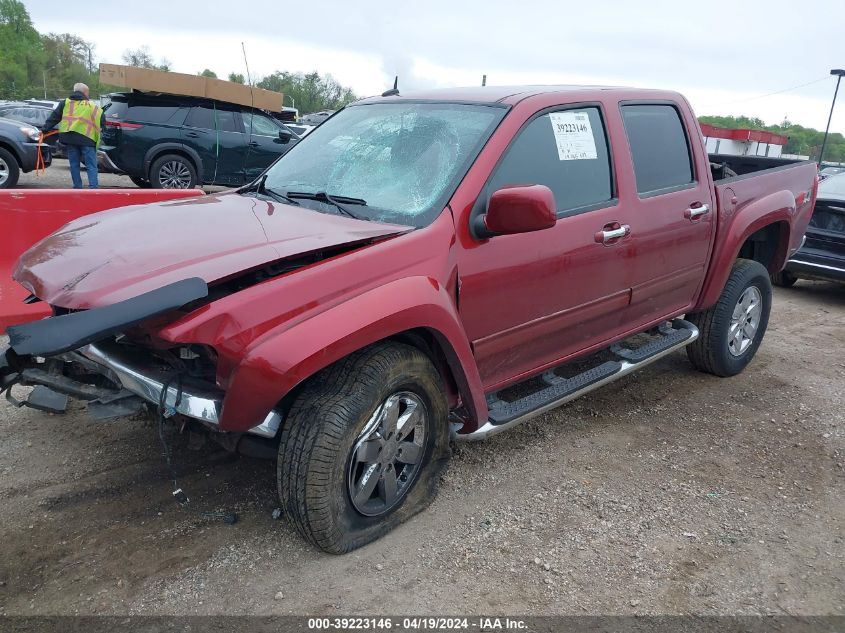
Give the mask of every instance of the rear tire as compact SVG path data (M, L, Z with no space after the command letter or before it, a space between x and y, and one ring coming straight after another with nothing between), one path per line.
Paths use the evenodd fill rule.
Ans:
M771 275L771 280L774 285L781 287L791 287L795 284L798 279L795 275L784 270L778 273Z
M708 310L687 316L687 320L696 325L700 331L699 338L687 347L688 356L692 364L700 371L724 377L737 375L749 364L758 349L766 330L770 313L772 292L769 273L760 263L752 260L739 259L735 263L720 297L715 306Z
M12 188L17 184L20 173L20 169L16 158L6 149L0 147L0 189L5 189Z
M309 381L292 406L282 428L276 482L283 507L301 536L328 553L345 553L375 540L427 507L435 496L439 478L449 459L448 410L441 378L428 357L416 348L396 343L383 343L361 350L327 368Z
M197 172L192 162L184 156L173 154L166 154L156 159L151 165L149 182L152 188L161 189L191 189L197 185Z

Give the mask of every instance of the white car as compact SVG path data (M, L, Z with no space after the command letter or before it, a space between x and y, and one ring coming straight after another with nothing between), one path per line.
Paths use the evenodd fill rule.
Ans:
M295 123L285 123L286 126L294 132L297 136L301 138L305 136L313 130L317 126Z

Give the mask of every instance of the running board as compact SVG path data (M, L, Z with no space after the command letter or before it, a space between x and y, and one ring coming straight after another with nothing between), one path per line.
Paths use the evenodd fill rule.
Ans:
M658 327L654 339L645 344L635 348L625 346L624 342L610 346L609 351L618 360L609 360L569 378L559 377L552 368L540 377L545 386L534 392L514 400L506 401L499 397L499 392L488 395L489 419L476 431L465 434L457 434L456 439L469 441L482 440L542 414L591 391L631 373L695 341L699 335L699 331L695 325L682 319L675 319Z

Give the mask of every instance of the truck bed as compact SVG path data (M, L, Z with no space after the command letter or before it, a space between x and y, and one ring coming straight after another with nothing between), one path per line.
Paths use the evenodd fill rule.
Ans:
M718 219L711 262L732 261L738 256L770 262L769 269L772 274L780 271L788 258L800 245L812 212L813 195L817 180L817 165L813 162L750 156L734 156L709 154L714 180ZM726 279L714 277L711 272L696 309L705 309L714 304ZM737 243L743 243L748 236L736 235L738 227L755 227L758 217L761 221L759 226L770 225L768 229L755 232L743 248L751 248L753 252L734 252ZM726 165L738 175L718 178L719 164ZM788 246L784 249L780 236L792 224ZM781 222L773 224L762 219L773 215L781 218ZM736 222L741 215L743 222Z
M810 161L758 156L741 156L721 154L708 154L711 164L725 166L737 175L726 177L721 170L713 169L714 180L718 182L730 178L734 178L769 170L782 169L804 163L815 165L815 163Z

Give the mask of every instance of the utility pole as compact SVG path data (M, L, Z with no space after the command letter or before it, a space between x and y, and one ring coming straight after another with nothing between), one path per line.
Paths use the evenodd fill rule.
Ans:
M830 126L839 87L842 76L845 76L845 69L832 69L829 74L837 76L837 81L829 116L818 161L820 168L823 160L823 156L827 141Z

